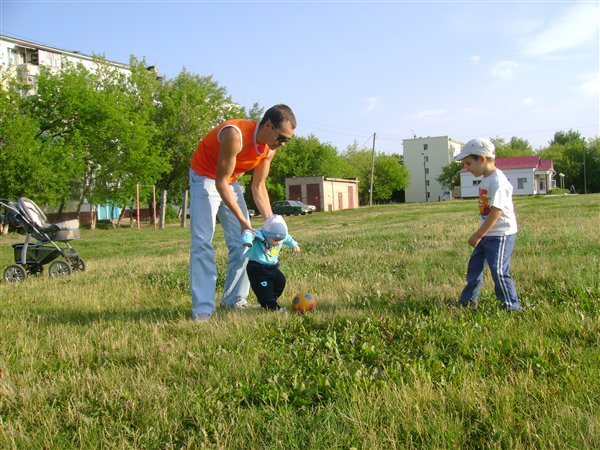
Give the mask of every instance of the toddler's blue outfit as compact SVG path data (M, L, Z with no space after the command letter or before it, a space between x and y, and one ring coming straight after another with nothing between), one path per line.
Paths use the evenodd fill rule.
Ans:
M293 249L299 244L287 232L287 227L280 216L275 216L275 221L279 220L279 228L273 232L265 230L271 222L266 222L264 227L255 231L245 230L242 236L243 245L251 245L244 255L249 259L246 269L252 290L255 294L260 305L267 310L279 310L278 299L284 291L286 283L285 275L280 271L278 262L279 254L284 245ZM268 237L283 239L276 245L269 245Z

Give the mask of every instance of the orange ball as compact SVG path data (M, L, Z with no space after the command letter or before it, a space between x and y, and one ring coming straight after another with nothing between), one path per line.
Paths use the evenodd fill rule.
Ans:
M300 293L295 296L292 301L292 309L297 312L300 313L310 312L314 310L316 306L316 297L309 293Z

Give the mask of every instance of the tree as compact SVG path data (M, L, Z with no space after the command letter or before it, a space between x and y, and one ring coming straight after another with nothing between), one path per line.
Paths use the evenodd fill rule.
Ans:
M589 140L586 150L586 178L588 185L589 192L597 193L600 192L600 138L598 137Z
M557 145L565 145L569 143L579 142L580 143L585 143L585 139L582 137L580 132L571 129L567 131L556 131L552 140L549 144L550 146Z
M64 145L44 130L41 119L30 113L31 97L22 96L29 87L18 83L18 78L4 79L0 84L0 197L10 199L26 196L42 203L55 203L69 194L70 172L69 168L72 164Z
M159 182L159 187L173 193L180 193L188 189L189 169L189 161L198 144L199 140L213 128L225 120L247 116L244 111L228 96L225 88L220 86L210 77L203 77L192 74L184 69L176 78L164 82L160 90L156 108L155 123L159 131L158 141L164 155L168 158L170 170L164 174Z
M493 138L492 141L495 145L496 155L497 158L504 158L526 156L533 156L534 152L530 144L526 139L515 137L513 136L507 144L504 139L500 137Z
M391 199L395 192L406 189L408 185L409 175L408 171L405 166L401 164L401 155L376 154L374 165L373 188L373 200L377 202L386 202Z
M463 167L463 162L451 162L451 163L443 167L440 176L436 178L436 181L446 189L451 190L455 187L460 186L460 172Z
M81 64L67 65L57 74L42 66L36 81L36 88L18 102L8 128L13 134L2 140L7 144L2 153L13 155L11 171L17 174L35 172L20 190L35 192L35 200L51 202L78 199L78 211L85 199L94 203L117 202L122 205L129 204L135 193L135 184L153 184L168 167L156 143L156 130L152 120L156 88L154 84L155 76L143 68L143 63L132 64L130 73L126 74L111 66L103 58L95 58L95 71L90 71ZM19 125L20 147L27 143L28 148L18 148L13 125ZM20 91L19 86L12 85L12 98ZM21 152L21 157L14 158L14 151Z
M272 162L267 187L272 201L285 198L285 178L295 176L316 176L339 177L343 176L341 169L340 160L336 148L329 144L321 143L315 136L311 135L307 137L295 137L284 146L278 149L275 157Z
M373 171L373 202L383 202L388 201L393 197L395 193L406 188L408 184L409 176L408 171L402 163L402 157L399 155L390 155L376 152ZM350 169L350 173L346 177L358 178L361 182L359 184L359 195L361 204L368 204L370 199L371 175L371 170L373 154L373 150L365 148L359 149L356 142L347 148L346 152L342 156L347 162L344 166Z
M264 113L264 108L259 105L258 103L254 103L252 107L250 109L248 113L248 119L259 121L261 120Z
M584 185L584 178L588 183L589 188L591 180L589 174L594 171L597 166L597 155L594 149L594 141L591 141L589 146L579 132L570 130L566 132L560 131L555 133L554 138L550 143L549 147L538 152L538 156L545 159L552 159L554 164L554 168L557 173L563 173L565 176L565 186L569 186L574 185L579 192L585 192ZM584 176L584 160L585 162L586 176Z

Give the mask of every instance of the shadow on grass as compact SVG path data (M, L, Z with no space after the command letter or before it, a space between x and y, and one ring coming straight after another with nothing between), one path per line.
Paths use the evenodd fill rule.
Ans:
M65 309L33 308L28 311L29 321L46 324L63 324L86 325L102 322L168 322L177 321L190 318L190 309L187 305L175 306L170 305L163 307L157 307L144 309L130 310L83 311L78 309Z

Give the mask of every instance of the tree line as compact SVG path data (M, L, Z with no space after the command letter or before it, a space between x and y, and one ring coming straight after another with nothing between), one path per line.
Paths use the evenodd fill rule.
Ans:
M68 201L77 200L77 212L84 203L132 206L137 184L142 185L143 201L149 201L150 185L168 192L172 203L179 204L182 192L188 188L189 160L199 141L210 129L227 119L238 118L260 119L264 109L257 103L247 110L235 103L225 88L211 77L192 74L184 69L173 79L162 80L141 61L131 57L129 75L119 71L102 58L96 58L98 70L90 71L81 64L69 65L55 74L42 65L34 87L21 83L22 78L5 74L0 81L0 198L10 199L25 196L40 204L63 207ZM307 137L294 137L278 154L273 162L267 186L272 200L285 199L285 178L291 176L322 176L342 178L359 178L359 203L367 204L370 197L371 169L373 165L373 202L399 201L410 180L401 154L390 154L359 147L356 142L342 151L312 135ZM584 153L587 157L588 190L600 193L600 153L598 139L587 142L576 132L557 133L550 147L539 152L539 156L554 158L556 171L565 172L567 182L583 186L581 161ZM498 155L534 154L527 141L513 138L508 144L497 138ZM240 178L243 185L249 183L251 173Z
M227 119L238 118L260 119L264 109L257 104L248 110L236 104L224 88L209 76L199 76L183 70L174 79L162 80L141 61L132 58L128 76L101 59L97 58L98 71L91 72L82 65L67 65L61 72L53 73L41 65L35 88L20 82L21 77L4 76L0 84L0 198L8 199L26 196L40 204L63 205L70 200L78 200L78 211L84 202L99 204L111 203L124 207L132 204L138 184L142 185L143 196L149 201L150 185L168 192L173 203L179 202L183 191L188 188L189 160L199 141L210 129ZM289 176L319 176L370 179L372 151L352 145L342 153L329 144L320 142L316 136L295 138L280 151L272 166L268 187L272 200L285 198L285 178ZM376 153L374 165L374 200L385 201L406 187L409 178L400 156ZM362 204L369 196L369 183L359 183ZM242 177L241 182L248 183L252 174Z

